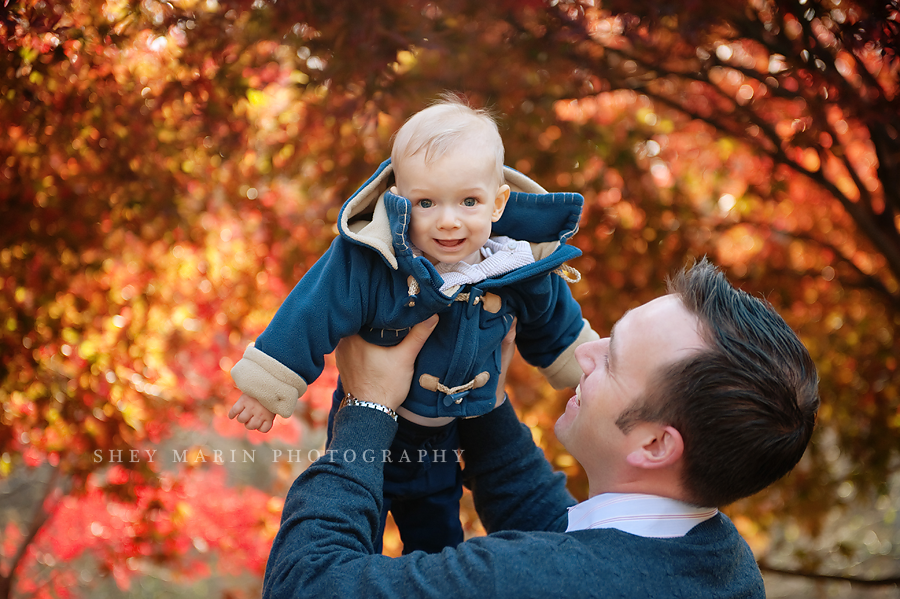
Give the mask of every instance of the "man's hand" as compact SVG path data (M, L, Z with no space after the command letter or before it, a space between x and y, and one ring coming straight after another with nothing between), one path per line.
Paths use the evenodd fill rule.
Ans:
M357 335L342 339L335 350L336 361L344 390L363 400L374 402L395 410L403 403L409 391L413 376L416 357L427 339L437 324L439 317L434 316L414 326L404 340L394 347L382 347L367 343Z
M275 415L255 399L243 393L238 400L232 407L228 414L229 419L237 419L238 422L243 423L248 430L258 430L263 433L267 432L272 428Z

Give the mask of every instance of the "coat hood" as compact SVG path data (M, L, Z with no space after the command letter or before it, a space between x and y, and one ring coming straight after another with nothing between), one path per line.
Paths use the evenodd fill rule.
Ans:
M550 193L524 174L505 166L504 171L505 183L510 186L511 194L503 215L493 226L492 234L530 242L536 261L550 255L576 232L583 205L583 196L572 193ZM397 254L409 249L408 226L409 200L386 191L394 184L394 175L390 160L385 160L377 170L342 206L337 225L341 236L354 243L368 247L379 254L392 269L398 270Z

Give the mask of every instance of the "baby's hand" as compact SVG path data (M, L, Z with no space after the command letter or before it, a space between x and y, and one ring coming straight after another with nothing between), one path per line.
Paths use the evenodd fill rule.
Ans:
M397 187L396 186L392 186L390 189L390 192L395 195L399 195L399 192Z
M237 419L238 422L243 423L248 430L258 430L263 433L268 432L272 427L275 415L255 399L243 393L228 413L229 419Z

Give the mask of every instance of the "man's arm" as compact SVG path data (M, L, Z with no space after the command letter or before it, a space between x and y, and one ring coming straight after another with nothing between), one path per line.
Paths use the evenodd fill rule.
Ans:
M530 430L519 421L505 394L506 376L515 351L516 322L515 320L501 347L501 372L498 378L497 399L499 407L485 416L460 421L460 441L465 459L464 482L472 490L476 509L488 533L506 530L535 531L564 531L567 525L567 508L576 502L565 488L565 475L553 472L543 453L534 443Z
M540 448L534 444L530 429L519 421L508 401L488 415L460 422L460 443L465 461L464 482L471 490L478 515L488 533L513 530L530 531L564 532L568 523L567 508L577 503L566 488L566 476L562 473L553 471Z
M418 551L396 559L373 553L374 539L378 533L382 498L382 452L388 448L397 426L389 415L366 407L352 406L340 410L334 420L335 434L328 452L297 478L285 501L281 526L271 549L265 575L263 597L271 599L302 598L366 598L451 597L455 599L497 599L550 596L578 582L582 587L568 590L570 596L585 596L584 577L594 571L592 554L568 535L510 532L470 540L434 555Z
M553 472L543 453L534 443L529 429L520 422L508 401L487 415L477 418L459 420L460 440L465 462L464 481L472 489L476 508L488 533L506 530L563 532L567 524L567 508L576 503L565 487L565 474ZM416 356L437 323L436 315L413 328L408 339L395 348L376 347L356 336L341 341L335 354L345 391L396 410L408 393ZM515 350L516 327L514 322L501 347L501 369L497 390L498 402L503 399L506 374Z
M275 598L300 597L522 597L524 583L536 593L542 583L517 573L523 566L532 573L567 540L555 538L521 542L521 538L481 538L437 554L416 553L395 559L373 554L374 540L379 531L383 478L383 457L396 431L396 423L386 413L360 406L349 406L335 415L333 440L327 453L300 475L287 495L281 525L268 559L263 596ZM416 355L437 322L435 317L414 327L406 339L393 349L369 345L356 336L339 343L336 358L346 389L359 398L396 409L408 392ZM547 591L560 585L558 581L549 578Z

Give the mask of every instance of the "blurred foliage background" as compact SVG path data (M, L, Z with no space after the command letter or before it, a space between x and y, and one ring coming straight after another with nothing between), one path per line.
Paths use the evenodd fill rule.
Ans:
M895 597L900 579L900 374L900 103L898 99L898 2L853 0L638 0L354 1L348 0L3 0L0 9L0 422L0 597L256 596L286 488L322 444L322 429L336 375L332 362L296 414L267 435L248 434L223 417L235 396L228 372L292 287L332 240L338 207L389 153L391 135L405 119L445 90L463 91L474 105L493 107L500 121L509 164L552 190L581 192L587 200L576 244L585 254L571 264L584 275L573 290L594 328L603 334L627 310L664 292L666 275L706 254L740 287L771 301L803 338L819 366L823 404L814 440L797 470L770 489L726 509L758 556L771 597ZM567 400L519 360L509 390L521 417L579 499L586 495L584 473L553 437L553 423ZM471 535L481 531L468 499L462 516ZM387 553L399 553L397 535L388 531Z

